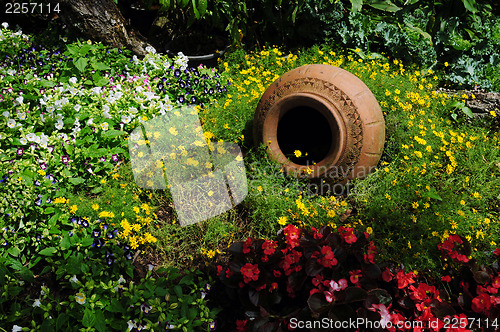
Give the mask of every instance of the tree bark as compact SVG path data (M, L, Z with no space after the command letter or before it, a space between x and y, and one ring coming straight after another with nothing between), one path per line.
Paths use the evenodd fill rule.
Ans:
M72 32L85 38L100 41L105 44L115 47L125 47L141 57L147 54L145 48L149 45L146 39L139 33L127 27L126 21L113 0L60 0L60 11L59 16Z

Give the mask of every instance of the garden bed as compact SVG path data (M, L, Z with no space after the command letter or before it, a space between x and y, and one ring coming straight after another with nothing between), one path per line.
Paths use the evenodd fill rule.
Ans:
M351 317L365 317L373 322L437 321L440 329L457 318L475 319L477 331L479 318L492 324L499 310L499 249L500 227L499 138L494 121L482 126L470 121L464 108L469 98L437 92L442 74L385 58L373 59L363 52L336 49L325 45L287 54L274 47L248 53L241 50L227 55L218 69L188 68L184 57L170 58L151 53L142 61L124 51L89 42L68 43L59 51L31 45L29 37L4 28L0 45L2 63L0 67L2 123L0 154L2 246L0 250L0 282L4 289L0 302L0 327L9 330L21 327L45 330L67 330L83 328L130 330L137 329L235 330L266 325L269 330L288 327L293 318L329 317L341 321ZM252 121L256 105L265 89L284 72L308 63L323 63L343 68L363 79L380 103L386 122L386 145L378 169L364 180L353 181L350 193L315 193L308 181L288 177L251 141ZM176 112L181 106L194 108L201 119L206 140L232 142L243 148L249 192L244 202L236 208L201 223L181 228L169 190L148 190L136 187L126 142L134 129L148 120ZM170 135L178 135L180 128L169 128Z

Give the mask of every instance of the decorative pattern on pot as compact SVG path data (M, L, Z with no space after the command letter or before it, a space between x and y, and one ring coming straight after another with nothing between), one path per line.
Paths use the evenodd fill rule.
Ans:
M381 109L376 99L366 85L354 75L340 68L328 65L314 64L297 68L286 73L276 80L264 93L255 111L253 133L256 146L262 143L267 146L270 157L280 163L288 174L300 177L319 178L334 182L345 182L350 179L366 177L376 166L381 156L385 140L385 123Z

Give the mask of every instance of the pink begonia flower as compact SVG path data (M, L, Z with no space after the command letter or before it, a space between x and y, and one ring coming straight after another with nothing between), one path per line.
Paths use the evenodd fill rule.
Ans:
M381 320L380 322L381 326L385 328L387 325L391 323L391 316L387 308L384 304L372 304L372 305L369 309L369 310L374 311L378 311L381 316Z

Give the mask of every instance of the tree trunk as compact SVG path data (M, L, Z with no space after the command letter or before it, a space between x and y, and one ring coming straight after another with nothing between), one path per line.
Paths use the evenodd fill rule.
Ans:
M60 11L59 16L65 24L69 27L71 31L85 38L91 39L95 41L100 41L105 44L115 47L124 47L129 49L134 53L140 56L147 54L145 48L149 45L146 39L139 33L131 29L127 29L127 25L126 21L113 0L60 0Z

